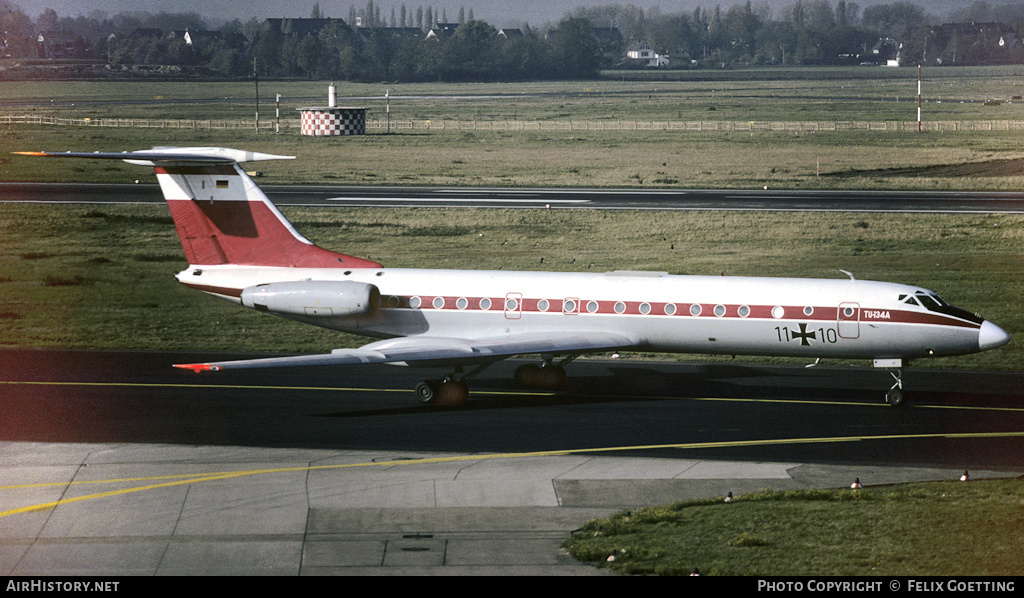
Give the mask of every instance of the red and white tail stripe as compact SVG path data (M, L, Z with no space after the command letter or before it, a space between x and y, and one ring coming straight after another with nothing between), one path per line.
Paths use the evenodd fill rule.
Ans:
M124 160L129 163L153 166L168 205L186 256L191 265L206 266L227 264L278 267L325 268L380 268L378 263L320 248L300 234L243 170L239 162L293 158L222 148L191 148L164 147L136 152L112 153L62 152L22 152L23 155Z

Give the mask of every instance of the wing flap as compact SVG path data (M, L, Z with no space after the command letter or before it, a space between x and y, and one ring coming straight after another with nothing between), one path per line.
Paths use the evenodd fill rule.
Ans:
M422 336L398 338L375 342L356 349L338 349L327 354L305 355L190 364L176 364L175 367L192 370L196 372L240 369L376 363L398 363L423 367L478 364L497 361L517 355L540 353L544 354L581 353L630 348L640 343L623 335L606 333L579 333L555 337L533 334L477 339L464 339Z

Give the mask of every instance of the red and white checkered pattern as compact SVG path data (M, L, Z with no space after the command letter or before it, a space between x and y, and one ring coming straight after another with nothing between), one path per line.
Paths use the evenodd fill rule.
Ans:
M366 108L317 108L315 109L302 109L301 116L301 134L308 136L324 136L361 135L365 134Z

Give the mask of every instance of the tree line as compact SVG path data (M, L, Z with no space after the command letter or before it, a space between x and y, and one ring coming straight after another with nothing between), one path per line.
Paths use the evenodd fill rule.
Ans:
M768 3L749 0L724 9L719 6L672 14L623 4L574 9L556 24L500 30L461 8L451 24L446 13L428 6L391 8L389 14L371 0L363 7L350 7L347 18L326 18L316 2L308 19L233 20L213 29L196 13L129 14L69 18L47 8L35 21L9 0L0 0L0 56L10 58L88 58L114 65L185 65L219 78L305 78L363 81L493 81L591 78L601 69L647 68L649 63L628 59L627 52L642 41L659 54L669 57L668 68L720 68L741 65L829 65L900 60L900 64L957 65L1017 63L1024 61L1024 6L976 2L944 18L929 14L918 5L903 0L862 8L850 0L800 0L775 11Z

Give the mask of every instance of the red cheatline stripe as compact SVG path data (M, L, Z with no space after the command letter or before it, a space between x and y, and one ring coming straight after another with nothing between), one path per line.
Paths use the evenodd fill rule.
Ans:
M780 318L773 318L772 313L774 306L748 306L751 312L746 316L739 316L739 304L724 305L726 311L723 316L715 315L715 304L706 304L650 302L650 311L646 314L641 312L641 302L635 301L622 302L603 300L573 299L576 304L572 315L627 315L667 317L696 317L710 319L730 318L776 320L793 320L835 322L838 316L838 307L814 307L812 315L805 315L803 306L784 306L785 314ZM504 312L506 297L416 296L385 296L381 296L380 309L412 309L442 311L481 311ZM914 312L901 310L870 310L863 307L861 320L853 319L843 321L866 323L875 322L928 325L944 325L978 329L980 325L939 314ZM515 309L506 310L511 312L560 314L566 310L565 299L544 299L523 298ZM185 282L186 286L206 292L235 297L241 297L241 289L191 283ZM869 319L862 316L865 311L888 313L891 317ZM691 315L690 307L694 305L701 305L700 316ZM588 312L588 305L592 300L598 304L598 311ZM626 310L621 313L614 311L617 303L623 303ZM666 305L675 305L674 314L665 314ZM434 307L434 301L439 297L444 300L441 308ZM418 297L420 303L418 308L412 308L411 300ZM548 310L540 310L541 301L548 301ZM485 299L491 304L486 310L480 306ZM459 306L461 299L465 300L464 308Z
M726 318L836 322L840 313L837 307L814 307L809 315L805 313L805 306L783 306L784 314L779 319L773 316L774 305L743 305L739 304L685 303L600 300L583 299L573 299L572 313L604 315L642 315L669 317L695 317L690 309L696 305L701 308L697 317L715 319ZM412 309L411 303L414 298L419 298L419 307L414 309L456 311L471 310L481 310L480 303L485 300L491 302L486 311L505 311L506 297L476 297L412 295L391 298L382 296L381 307ZM854 316L843 321L867 323L877 322L909 324L947 325L969 328L980 328L979 324L936 313L886 309L874 309L861 307L860 317ZM571 299L548 299L520 298L515 308L506 311L530 313L561 313L567 310L565 303ZM750 309L748 315L739 315L742 307ZM434 302L439 298L443 300L441 307L435 307ZM546 301L548 305L546 311L540 308L541 301ZM597 303L597 311L590 311L590 303ZM725 309L721 316L716 313L717 306ZM666 313L666 306L674 306L674 312ZM645 314L642 305L648 305L650 309ZM459 300L465 300L463 307Z

